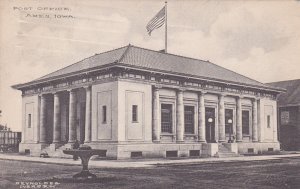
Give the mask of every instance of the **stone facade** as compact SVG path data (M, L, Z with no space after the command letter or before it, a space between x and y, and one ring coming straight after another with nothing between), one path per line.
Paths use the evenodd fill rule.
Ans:
M84 73L74 76L33 85L29 87L21 86L13 86L23 92L23 114L22 141L20 145L20 153L30 149L31 155L38 155L43 151L47 151L50 155L62 157L62 149L69 147L77 140L96 149L101 149L107 157L120 159L134 157L180 157L201 156L205 157L214 156L221 152L220 145L235 153L245 154L250 153L261 153L280 150L277 135L276 97L278 91L242 86L232 85L227 83L193 79L179 75L172 75L143 71L135 69L117 68L113 67L108 69Z

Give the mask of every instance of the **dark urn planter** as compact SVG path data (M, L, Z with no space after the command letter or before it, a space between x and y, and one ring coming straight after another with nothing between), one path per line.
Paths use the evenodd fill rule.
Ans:
M83 179L96 178L96 175L89 172L88 165L90 158L94 155L98 155L101 151L102 150L90 149L92 148L88 146L84 146L77 149L69 149L63 150L63 153L71 155L80 157L81 158L82 166L82 170L81 172L74 175L73 178L78 179Z

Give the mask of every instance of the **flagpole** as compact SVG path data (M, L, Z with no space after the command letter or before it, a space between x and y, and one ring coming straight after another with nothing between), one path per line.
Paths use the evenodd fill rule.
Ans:
M167 1L165 1L165 53L167 53Z

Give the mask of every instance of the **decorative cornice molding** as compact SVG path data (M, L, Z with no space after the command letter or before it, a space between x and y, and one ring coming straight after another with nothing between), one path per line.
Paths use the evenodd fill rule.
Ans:
M22 90L23 96L26 96L36 94L47 93L51 93L61 91L65 91L71 88L84 88L88 87L92 85L99 84L105 82L120 80L124 80L133 82L150 84L156 88L160 89L164 88L176 90L197 92L198 93L206 94L208 93L218 95L231 96L235 97L239 96L247 98L254 98L254 96L260 96L272 98L275 98L274 94L270 91L263 89L260 90L256 89L252 89L245 87L231 86L233 85L219 83L211 81L198 81L191 79L187 80L174 76L165 75L164 77L158 75L157 73L134 70L128 70L124 69L118 72L123 74L118 74L117 77L113 74L115 73L113 69L109 69L108 72L88 73L83 74L66 79L67 78L61 78L56 81L47 82L39 85L34 85L34 88L26 89Z

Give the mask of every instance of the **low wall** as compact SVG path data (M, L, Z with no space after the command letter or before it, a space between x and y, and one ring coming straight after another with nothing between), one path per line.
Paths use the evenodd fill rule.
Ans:
M260 143L256 142L258 143L237 143L238 147L238 153L241 154L259 154L270 153L279 152L280 150L280 143L276 142L268 142Z

